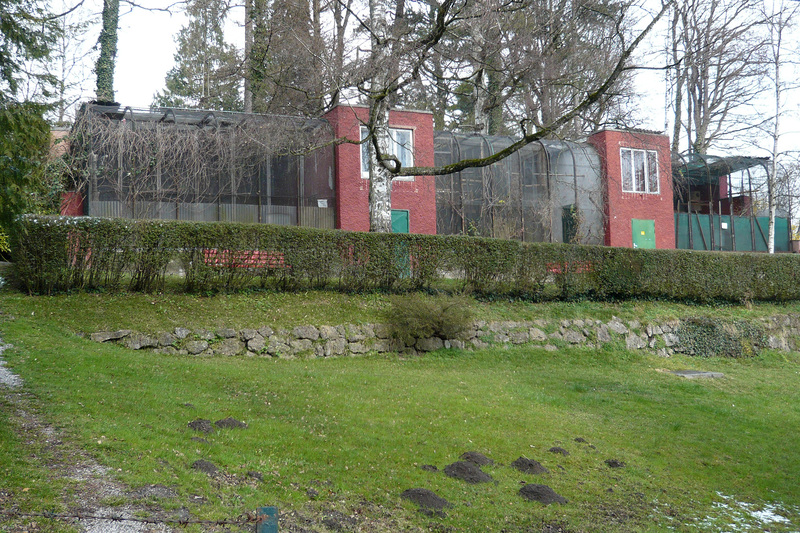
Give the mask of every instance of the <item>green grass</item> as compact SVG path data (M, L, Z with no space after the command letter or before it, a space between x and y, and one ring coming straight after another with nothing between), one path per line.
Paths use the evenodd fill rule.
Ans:
M794 525L761 525L751 517L735 531L796 531L800 525L800 454L794 438L800 423L800 355L769 352L750 360L660 358L610 345L600 350L568 347L552 353L532 346L471 352L443 351L408 360L394 356L305 360L280 360L242 357L205 359L140 353L83 340L74 333L122 327L152 332L180 325L195 327L325 324L376 321L387 299L380 295L354 296L323 293L201 297L171 295L77 295L31 298L3 291L0 295L0 337L16 346L4 355L48 420L64 430L72 443L87 450L133 488L158 483L177 489L180 501L162 504L187 507L200 518L229 518L261 505L278 505L283 512L308 505L308 488L319 491L315 505L376 517L388 511L404 524L431 531L436 523L460 531L526 531L546 523L564 523L573 531L730 531L734 525L732 513L719 506L723 495L758 506L777 504ZM495 302L474 304L480 319L639 318L644 322L698 314L742 318L794 310L775 306L708 308L638 302L615 305L588 302L550 304ZM0 423L0 487L9 487L28 509L51 508L61 487L50 483L45 459L15 434L13 421ZM469 450L481 451L499 464L485 469L498 483L473 486L420 468L427 463L442 468ZM426 518L398 496L404 489L426 487L455 504L445 518ZM196 418L215 420L229 416L248 422L247 430L219 430L206 437L210 444L194 442L186 423ZM517 495L521 481L547 484L569 500L569 504L547 506L524 501ZM661 371L679 368L721 371L727 376L722 380L687 381ZM520 455L541 461L552 473L542 476L524 475L507 466ZM222 483L189 468L196 459L211 460L232 477ZM252 469L265 475L262 483L247 482L246 473ZM546 451L557 444L571 452L566 458ZM623 469L608 468L606 458L624 461ZM192 503L194 495L202 495L204 503Z

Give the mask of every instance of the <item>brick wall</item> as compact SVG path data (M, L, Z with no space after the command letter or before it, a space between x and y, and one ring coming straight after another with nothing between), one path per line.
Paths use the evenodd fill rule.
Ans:
M656 248L675 248L675 237L670 153L669 138L665 135L650 133L605 130L593 135L588 140L599 152L604 179L605 213L605 246L633 247L631 220L635 219L654 220ZM622 186L620 148L655 150L658 154L659 194L623 192Z
M369 231L369 181L361 177L360 145L344 143L335 147L337 229ZM409 181L395 179L393 183L392 209L409 211L411 233L436 234L435 178L431 176L417 176ZM425 112L401 111L390 111L389 126L413 130L414 161L416 166L434 166L433 142L433 127L432 114ZM336 137L344 137L356 141L360 139L360 125L368 118L368 108L356 106L338 106L324 116L331 123Z

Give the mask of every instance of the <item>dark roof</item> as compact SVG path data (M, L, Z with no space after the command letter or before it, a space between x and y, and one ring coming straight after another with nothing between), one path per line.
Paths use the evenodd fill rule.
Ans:
M273 122L278 120L292 123L296 126L313 127L328 123L322 119L308 119L292 116L269 115L213 110L191 109L160 107L140 108L116 104L108 105L95 102L89 102L82 105L79 114L92 113L103 115L113 120L128 120L137 123L153 123L157 122L175 124L181 126L192 126L200 128L226 126L241 124L247 121L263 122Z
M759 166L765 167L770 159L766 157L736 156L718 156L696 153L685 155L672 153L672 168L673 178L683 181L689 181L691 185L713 184L717 183L720 177Z

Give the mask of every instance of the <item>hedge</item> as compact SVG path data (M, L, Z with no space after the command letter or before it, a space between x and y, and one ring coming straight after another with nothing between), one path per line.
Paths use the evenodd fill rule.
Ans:
M17 280L25 291L36 295L75 290L123 290L149 292L163 290L168 263L177 262L184 271L183 286L184 291L235 291L259 286L283 290L318 288L345 291L379 290L397 292L446 286L480 295L514 297L536 300L586 297L602 299L654 298L697 301L780 301L800 299L800 256L677 250L648 250L551 243L534 243L473 237L367 233L257 224L41 216L27 215L19 218L12 239L12 257Z

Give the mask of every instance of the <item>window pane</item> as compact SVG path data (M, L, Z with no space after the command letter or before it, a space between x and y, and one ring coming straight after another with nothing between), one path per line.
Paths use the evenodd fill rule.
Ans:
M400 160L402 167L408 167L413 166L413 156L412 131L403 129L391 129L390 133L392 138L392 153Z
M646 192L644 151L638 150L633 151L634 161L634 167L635 189L636 192Z
M361 170L362 174L369 174L369 144L365 142L361 144ZM368 134L368 129L365 127L360 127L360 137L362 141L366 139Z
M647 151L648 169L648 191L652 193L658 193L659 191L658 169L657 152L651 151Z
M623 191L633 191L632 165L631 158L631 150L622 149L621 152L621 163L622 185Z

